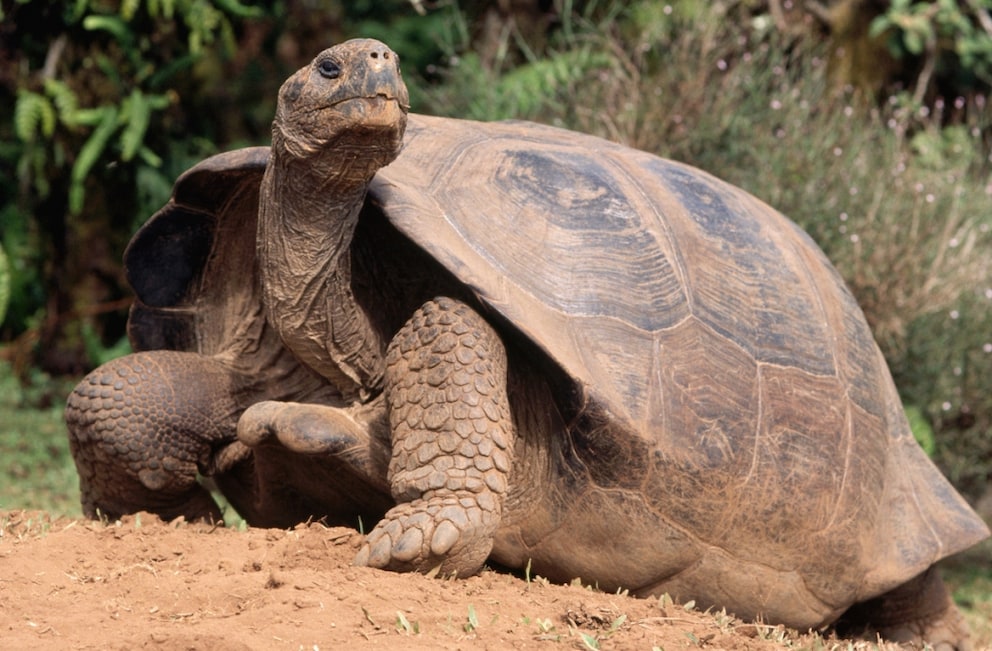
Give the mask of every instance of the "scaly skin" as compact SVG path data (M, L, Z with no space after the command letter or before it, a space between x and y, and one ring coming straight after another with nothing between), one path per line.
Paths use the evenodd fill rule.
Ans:
M355 564L404 571L428 571L439 568L441 574L465 576L478 572L489 555L502 512L515 439L506 390L506 352L495 331L466 304L443 297L423 305L393 339L387 351L384 398L361 408L344 408L266 400L246 410L238 425L238 439L252 450L276 440L290 451L310 457L333 457L367 485L366 491L389 490L396 504L369 534Z
M385 385L393 447L389 470L390 489L397 503L369 535L356 560L357 564L404 571L427 571L439 566L441 574L465 576L478 572L490 552L499 523L512 459L514 434L506 392L506 355L501 341L491 327L469 307L452 299L440 298L423 305L393 339L387 351Z
M109 362L88 375L69 396L65 412L71 450L79 472L83 511L89 517L114 517L144 509L168 519L181 515L191 519L219 520L222 514L207 491L197 481L197 474L230 469L248 457L248 449L235 444L235 427L241 408L235 403L234 376L219 362L199 354L169 351L135 353Z
M877 637L906 645L912 648L923 648L926 644L935 651L971 651L970 632L962 614L953 602L937 568L932 565L928 570L894 589L874 599L853 606L840 620L837 627L840 632L846 634L858 634L867 639L873 640Z

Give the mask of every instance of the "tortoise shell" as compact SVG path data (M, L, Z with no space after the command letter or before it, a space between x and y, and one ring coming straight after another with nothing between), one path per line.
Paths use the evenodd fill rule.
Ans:
M657 526L629 553L617 550L613 562L635 574L645 549L670 548L671 575L661 587L677 595L709 582L733 604L748 600L754 612L798 626L816 625L855 602L879 594L986 536L985 528L914 442L887 367L856 302L822 252L799 227L758 199L702 171L590 136L524 122L483 123L410 115L404 151L370 185L367 202L401 234L403 246L417 248L438 264L487 311L497 330L524 339L569 379L569 404L556 404L568 423L568 445L594 451L581 470L558 468L551 488L567 512L562 521L589 523L584 534L607 547L617 532L595 530L606 495L641 502ZM268 148L252 148L210 158L180 177L173 200L135 236L124 260L137 295L130 330L136 349L171 348L222 356L266 382L291 377L281 392L297 400L321 393L320 381L293 361L263 319L254 264L255 211ZM537 557L563 579L592 574L567 552L576 532L569 526L532 545L523 524L498 538L493 556L510 566Z

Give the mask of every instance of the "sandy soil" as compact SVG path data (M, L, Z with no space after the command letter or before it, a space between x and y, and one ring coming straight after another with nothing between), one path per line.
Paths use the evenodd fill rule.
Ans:
M350 563L360 539L356 532L313 524L289 531L257 529L235 530L182 522L164 523L145 513L107 524L83 520L53 519L39 512L0 511L0 649L206 649L226 651L253 649L624 649L730 649L753 650L784 648L785 635L797 646L830 647L779 628L746 623L721 615L705 614L660 600L605 594L578 586L560 586L491 571L466 580L444 580L352 567Z

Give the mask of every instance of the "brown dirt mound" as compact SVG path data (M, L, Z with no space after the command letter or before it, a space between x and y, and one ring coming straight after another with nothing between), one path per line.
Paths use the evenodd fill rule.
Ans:
M258 529L237 530L183 522L165 523L145 513L107 524L83 520L53 519L39 512L9 511L0 515L0 647L14 649L205 649L229 651L252 649L597 649L777 649L791 640L791 645L831 648L831 641L803 639L778 627L749 624L723 615L700 613L666 601L607 594L579 586L559 586L490 571L466 580L443 580L350 566L360 540L358 532L312 524L289 531Z

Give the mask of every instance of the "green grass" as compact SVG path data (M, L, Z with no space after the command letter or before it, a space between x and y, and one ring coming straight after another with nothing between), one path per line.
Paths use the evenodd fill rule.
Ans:
M42 377L35 378L35 387L25 389L20 386L7 364L0 362L0 509L40 509L55 515L81 516L77 475L69 449L67 436L62 414L64 399L71 387L71 382L55 381Z

